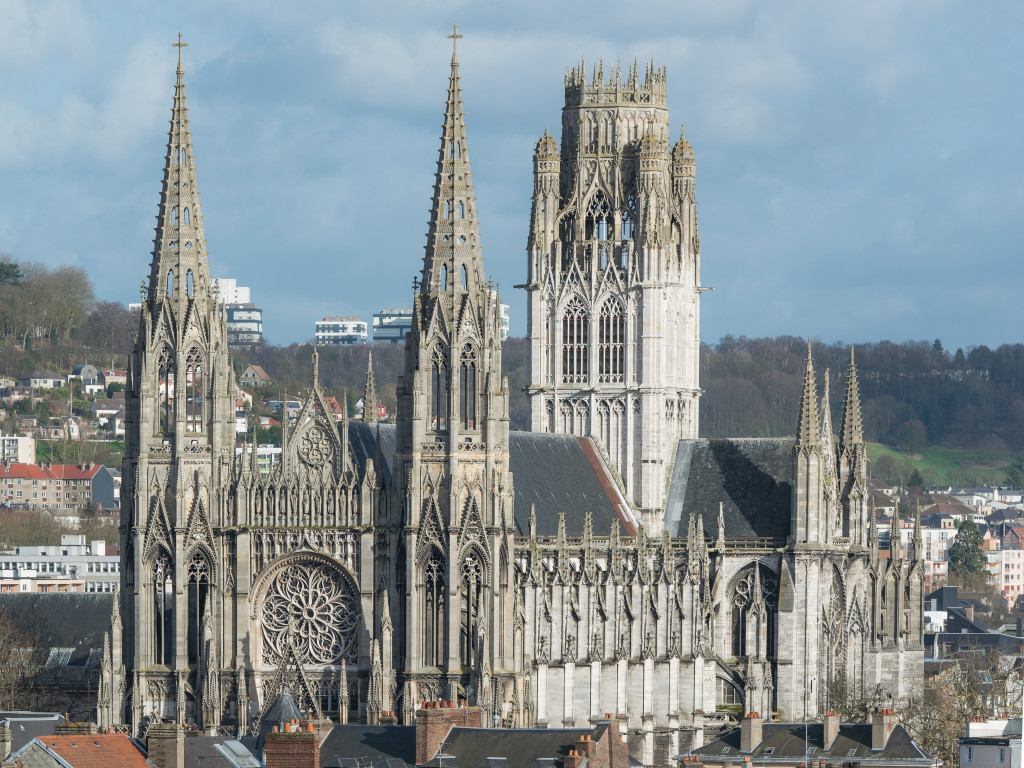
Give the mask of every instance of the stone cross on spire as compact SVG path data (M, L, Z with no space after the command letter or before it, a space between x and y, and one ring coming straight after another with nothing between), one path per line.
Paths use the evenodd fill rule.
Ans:
M182 33L178 32L178 42L172 44L172 46L178 48L178 73L183 74L182 53L182 49L190 44L182 40Z
M451 34L447 35L447 38L453 40L453 55L452 59L453 63L457 63L457 41L465 36L458 33L457 24L453 24L453 30Z

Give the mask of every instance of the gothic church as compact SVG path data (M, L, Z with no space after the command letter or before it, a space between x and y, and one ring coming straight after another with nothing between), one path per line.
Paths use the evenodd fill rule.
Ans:
M827 378L821 399L809 351L796 439L698 439L700 250L696 216L694 151L685 139L670 140L664 69L646 66L587 75L582 65L566 72L561 141L544 132L534 154L535 183L526 265L529 300L531 432L510 432L499 328L499 293L484 271L457 56L453 51L425 252L398 390L397 424L332 418L318 381L315 354L308 395L295 423L283 429L281 465L259 472L251 445L236 459L233 403L236 384L228 352L225 315L209 274L180 49L152 261L127 388L128 415L121 526L122 589L100 687L100 725L128 724L134 734L167 719L206 730L256 733L267 710L286 687L308 717L410 724L424 700L466 698L504 727L580 727L610 711L625 719L631 753L646 765L662 764L725 725L729 712L780 712L784 718L814 718L830 707L830 681L840 679L857 691L903 695L922 672L922 551L919 530L907 551L879 560L876 528L866 501L866 464L856 370L851 356L838 435L832 429ZM367 376L367 402L374 402L372 369Z

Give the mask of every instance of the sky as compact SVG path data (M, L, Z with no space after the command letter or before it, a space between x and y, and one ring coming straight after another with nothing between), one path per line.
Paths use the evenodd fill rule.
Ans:
M1024 112L1020 75L1024 40L1024 3L887 0L823 3L818 0L633 0L629 2L400 0L385 2L245 0L145 3L133 0L0 0L0 251L20 260L83 266L92 275L99 299L134 302L149 266L175 76L177 32L189 43L184 55L198 181L212 273L250 286L270 343L306 342L323 315L359 315L368 321L382 307L411 306L413 278L421 267L451 53L450 26L458 22L462 83L485 263L511 307L512 335L525 335L525 273L534 145L547 126L559 133L565 67L579 62L651 60L666 67L673 136L683 123L695 151L702 266L702 337L792 335L851 342L940 338L947 348L1022 342L1017 306L1024 276L1024 159L1018 135Z

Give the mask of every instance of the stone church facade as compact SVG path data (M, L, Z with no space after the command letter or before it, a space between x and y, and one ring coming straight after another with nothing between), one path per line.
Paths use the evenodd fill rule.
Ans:
M179 47L178 70L151 268L129 373L122 520L122 591L102 672L100 724L127 723L135 734L164 719L215 731L251 731L286 686L308 716L409 724L424 700L466 698L505 727L580 726L611 711L626 719L631 753L647 765L663 764L723 725L729 710L814 718L830 706L830 680L841 679L858 693L903 695L923 673L921 535L910 548L882 561L866 494L866 464L855 364L845 372L842 422L834 436L827 388L820 400L810 352L795 440L709 440L697 438L699 253L693 185L695 155L683 138L669 151L664 69L587 79L581 67L567 74L562 146L546 133L537 144L535 192L529 244L532 432L509 432L508 383L502 373L498 292L485 275L456 54L452 61L425 254L416 287L395 425L333 418L318 380L314 353L309 392L295 423L283 429L281 465L262 474L248 445L236 461L233 402L236 384L228 352L225 315L210 279ZM369 370L365 402L376 401Z

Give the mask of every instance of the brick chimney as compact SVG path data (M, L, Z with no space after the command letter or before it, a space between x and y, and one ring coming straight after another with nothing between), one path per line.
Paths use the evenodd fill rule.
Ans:
M628 768L629 762L629 755L628 748L624 741L623 729L625 725L625 720L619 717L614 717L607 713L603 722L607 722L608 726L600 736L595 739L593 733L584 735L581 741L577 742L576 747L577 752L581 752L588 761L589 768Z
M159 768L184 768L184 743L185 733L183 728L175 723L158 724L150 725L147 734L147 749L149 761Z
M965 612L966 618L970 621L974 622L974 614L975 610L973 605L966 605L965 608Z
M741 733L740 738L741 742L740 751L746 753L753 752L762 740L763 720L758 712L753 712L745 714L741 721L740 728Z
M839 733L840 723L840 716L834 711L826 711L824 719L824 736L822 749L826 750L831 747Z
M896 723L896 717L894 709L879 709L872 715L872 750L877 751L884 749L891 732Z
M484 715L480 707L471 707L459 706L450 701L431 701L424 703L423 707L416 712L416 748L415 759L417 765L423 765L435 757L452 727L484 727Z
M315 730L312 721L302 724L294 722L285 724L283 733L275 726L272 732L266 735L264 744L265 768L320 768L320 749L322 738Z

